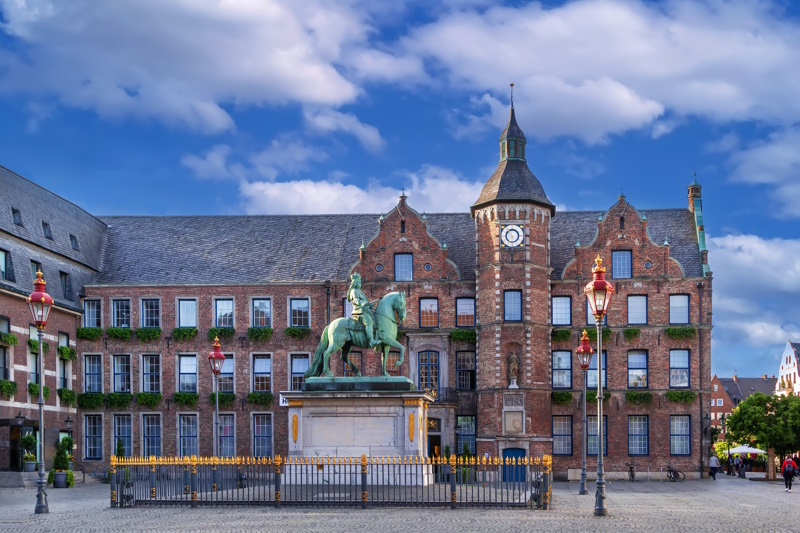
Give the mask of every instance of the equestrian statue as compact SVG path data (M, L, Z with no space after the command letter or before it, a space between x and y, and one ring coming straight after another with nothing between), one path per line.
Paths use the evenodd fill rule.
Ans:
M387 378L386 361L390 348L397 348L400 354L395 366L399 368L404 359L404 346L396 340L398 326L406 317L405 293L401 292L392 292L387 294L378 301L377 307L373 308L374 302L370 302L361 289L361 276L357 273L353 273L346 298L353 304L352 318L336 318L323 331L313 359L304 377L333 377L329 365L330 355L341 349L341 357L344 363L349 365L355 376L361 376L361 370L347 358L353 346L365 349L373 349L381 354L381 375Z

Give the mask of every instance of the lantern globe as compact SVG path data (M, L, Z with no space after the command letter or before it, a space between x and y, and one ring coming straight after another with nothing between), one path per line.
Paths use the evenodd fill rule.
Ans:
M215 342L213 346L213 351L209 353L208 359L210 364L211 370L215 375L219 375L222 369L225 359L224 355L220 349L219 338L215 336Z
M589 339L586 330L583 330L581 340L580 346L576 349L576 353L578 357L580 366L583 371L587 371L592 357L593 351L589 343Z
M603 319L609 307L611 296L614 291L613 285L605 280L605 267L602 266L602 258L598 255L595 260L595 265L592 270L593 280L587 284L584 290L593 314L597 320Z
M34 282L34 291L27 299L28 306L34 323L39 330L44 329L47 323L53 304L53 299L45 290L46 282L41 271L37 271L37 276Z

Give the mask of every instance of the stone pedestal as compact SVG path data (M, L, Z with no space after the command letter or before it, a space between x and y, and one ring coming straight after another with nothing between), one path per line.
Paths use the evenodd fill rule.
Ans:
M280 393L288 402L289 456L320 457L401 457L427 457L427 404L433 401L432 397L423 391L403 390L305 390ZM321 385L313 388L327 388Z

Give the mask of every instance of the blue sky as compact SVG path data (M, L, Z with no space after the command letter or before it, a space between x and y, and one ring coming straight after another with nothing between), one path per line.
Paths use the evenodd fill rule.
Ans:
M0 163L97 214L202 214L376 212L389 210L404 187L414 208L430 212L466 211L498 163L497 139L507 119L510 82L514 82L517 117L528 138L528 163L560 210L607 209L622 190L636 208L683 207L694 171L701 182L714 283L713 372L724 376L776 374L784 342L800 339L800 323L794 305L800 295L800 236L797 231L800 161L800 3L784 0L724 0L695 1L589 0L533 2L309 0L143 0L120 2L33 0L0 0Z

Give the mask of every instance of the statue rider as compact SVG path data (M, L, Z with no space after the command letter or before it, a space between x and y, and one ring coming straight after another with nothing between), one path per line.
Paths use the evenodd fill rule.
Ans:
M381 341L375 340L373 332L373 324L374 322L372 305L361 290L361 276L357 273L351 274L351 283L347 293L347 300L351 302L353 306L353 310L352 315L355 320L362 323L365 327L366 334L370 347L374 347L380 345Z

